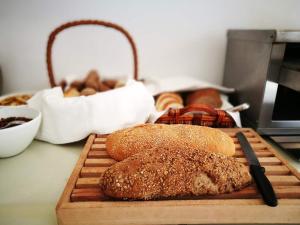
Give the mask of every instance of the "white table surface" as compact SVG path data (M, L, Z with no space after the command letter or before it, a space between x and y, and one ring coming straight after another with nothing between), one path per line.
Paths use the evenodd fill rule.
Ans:
M15 224L22 225L57 225L55 210L55 206L78 159L80 153L85 143L83 142L65 145L54 145L39 141L34 141L24 152L16 156L4 159L0 159L0 225L11 225Z
M0 159L0 225L14 225L18 224L27 225L57 225L55 211L56 204L77 161L80 153L85 143L83 142L65 145L54 145L39 141L35 141L22 153L13 157L4 159ZM282 151L277 149L290 164L300 171L300 162L290 157Z

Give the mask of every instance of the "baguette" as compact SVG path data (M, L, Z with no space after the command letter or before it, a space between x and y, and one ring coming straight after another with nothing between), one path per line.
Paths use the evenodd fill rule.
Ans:
M217 195L239 190L251 183L251 177L246 166L238 162L235 158L200 150L186 151L183 149L174 149L156 148L141 152L136 154L120 162L118 162L105 171L100 182L101 189L105 195L118 199L147 200L161 198L188 196Z
M187 151L196 149L219 153L230 156L235 155L235 146L233 140L225 133L217 129L206 127L179 124L177 125L153 124L147 124L125 129L113 133L107 137L106 145L108 154L115 160L120 161L134 154L148 149L160 147L161 148L174 148L172 149L180 148Z

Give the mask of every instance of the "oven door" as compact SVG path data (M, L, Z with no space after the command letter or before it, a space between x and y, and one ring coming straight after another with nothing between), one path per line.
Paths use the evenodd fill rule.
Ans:
M267 81L266 83L263 101L261 113L260 113L257 131L262 134L271 135L300 135L300 91L296 91L292 89L271 81Z

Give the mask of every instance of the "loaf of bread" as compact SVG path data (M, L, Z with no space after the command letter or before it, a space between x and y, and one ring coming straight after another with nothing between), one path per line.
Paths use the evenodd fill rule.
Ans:
M195 149L190 151L186 151L180 148L175 149L163 148L156 148L148 151L138 153L120 162L118 162L105 171L100 182L100 186L104 194L111 197L121 199L139 199L144 200L182 196L190 196L213 195L227 193L239 190L251 183L251 177L246 166L239 162L235 158Z
M80 96L80 92L77 92L79 91L75 88L72 87L70 88L64 92L64 97L76 97Z
M219 108L222 106L222 102L220 94L218 90L211 88L205 88L194 92L187 96L186 103L187 105L196 104L204 104L214 108Z
M178 94L173 92L167 92L159 95L156 101L156 104L155 104L157 111L162 111L166 110L170 108L183 108L183 101L182 97Z
M217 129L213 128L191 125L175 124L177 125L154 124L146 124L117 131L111 134L107 138L106 145L108 154L114 159L118 161L122 160L138 152L153 148L167 148L175 149L179 148L187 151L196 149L211 152L221 153L225 155L231 156L235 154L235 146L233 140L225 133Z

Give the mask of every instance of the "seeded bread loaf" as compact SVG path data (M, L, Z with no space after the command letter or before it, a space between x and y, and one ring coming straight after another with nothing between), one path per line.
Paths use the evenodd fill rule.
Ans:
M142 125L117 131L107 137L106 145L108 154L115 160L120 161L138 152L157 147L175 149L179 148L187 151L196 149L219 153L230 156L235 155L235 146L233 140L225 133L217 129L192 125L188 125L178 124L174 125L156 124L145 124L147 125Z
M138 153L120 162L118 162L105 171L100 182L101 188L105 195L115 198L122 199L143 199L143 200L181 196L215 195L239 190L251 183L251 177L246 166L238 162L235 158L195 149L190 151L186 151L179 148L175 149L158 148Z

